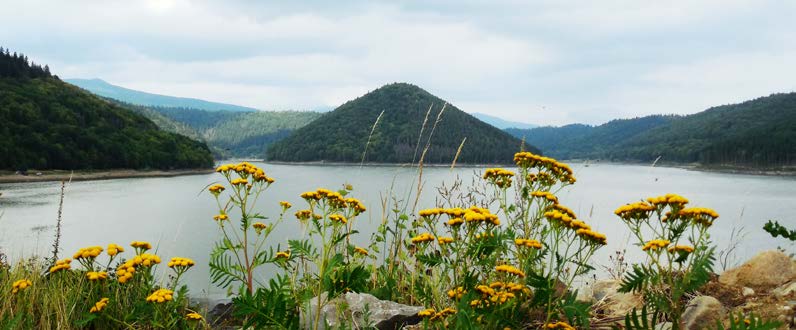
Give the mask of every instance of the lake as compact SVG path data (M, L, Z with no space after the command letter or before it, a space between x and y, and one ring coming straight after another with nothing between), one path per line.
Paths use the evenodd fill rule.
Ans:
M721 215L709 232L720 251L728 246L733 230L743 229L745 233L735 256L736 262L744 260L760 251L788 245L784 239L773 239L761 229L766 220L774 219L789 227L796 225L796 178L702 172L685 169L605 164L576 164L571 165L579 182L558 194L561 203L568 206L595 229L608 235L609 244L600 250L593 260L596 267L609 265L608 256L627 247L629 261L642 261L637 247L629 246L629 233L613 212L618 206L647 197L675 192L690 199L692 206L711 207ZM189 257L197 261L197 266L186 274L186 281L195 296L223 297L223 292L209 285L208 254L220 235L212 216L217 213L213 199L203 188L222 179L218 174L164 178L145 178L74 182L67 186L63 210L62 247L61 257L69 256L80 247L116 243L127 247L132 240L151 241L165 262L173 256ZM321 187L337 190L347 183L354 186L353 196L364 202L369 210L358 218L354 227L360 231L353 242L367 247L370 236L381 220L381 198L390 187L400 196L406 196L409 188L417 185L416 169L396 166L363 166L282 165L257 163L276 181L264 196L257 209L273 218L279 214L278 200L286 200L294 205L289 215L271 236L271 244L285 246L287 239L303 235L292 213L306 205L298 194ZM14 260L35 255L50 255L58 207L60 182L0 184L0 226L0 250ZM429 167L423 169L424 189L420 207L433 207L436 194L435 187L462 177L464 184L470 184L473 174L484 169ZM132 255L130 248L124 255Z

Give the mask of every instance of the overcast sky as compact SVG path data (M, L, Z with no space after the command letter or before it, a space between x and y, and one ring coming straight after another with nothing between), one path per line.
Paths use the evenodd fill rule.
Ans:
M0 12L0 44L28 55L34 62L48 64L61 78L100 78L117 85L160 94L200 98L270 110L333 107L389 82L414 83L468 112L482 112L511 120L547 125L561 125L575 122L597 124L613 119L660 113L692 114L709 107L796 89L796 1L558 1L361 1L244 1L15 1L3 1Z

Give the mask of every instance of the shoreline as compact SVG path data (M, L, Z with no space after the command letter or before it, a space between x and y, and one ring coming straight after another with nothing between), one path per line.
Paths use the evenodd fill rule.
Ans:
M99 170L95 171L79 170L74 171L60 170L31 171L25 176L8 171L0 171L0 184L13 183L41 182L64 181L83 181L108 180L113 179L136 178L169 177L209 174L214 172L214 168L206 169L192 169L170 170L137 170L127 169ZM36 173L41 173L41 175L36 175Z
M763 169L740 167L732 167L716 165L685 164L669 163L660 163L653 166L645 163L631 162L618 162L606 161L590 162L575 159L577 160L561 160L562 162L570 164L589 165L628 165L658 167L669 168L677 168L686 170L713 173L736 174L783 177L796 176L796 168ZM261 160L249 160L266 164L285 165L326 166L359 166L359 163L315 161L301 162L271 161ZM402 163L364 163L360 166L379 167L416 167L418 164ZM456 168L483 168L515 165L512 163L504 164L456 164ZM422 166L433 168L450 168L450 164L426 164Z

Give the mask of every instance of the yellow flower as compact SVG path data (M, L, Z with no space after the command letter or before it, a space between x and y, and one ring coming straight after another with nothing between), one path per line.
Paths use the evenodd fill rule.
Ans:
M30 280L26 279L21 279L14 282L13 281L12 288L12 294L16 294L20 291L24 290L31 286L32 286L32 282Z
M515 275L520 277L524 277L526 276L524 272L512 266L508 265L499 265L495 267L495 270L499 272L504 272Z
M354 252L364 256L367 256L369 254L367 250L361 247L355 247L354 250Z
M448 307L436 313L434 313L436 314L429 319L433 321L435 320L439 320L456 313L456 310L452 308Z
M164 302L173 300L173 292L172 290L164 289L158 289L146 298L147 303L148 302L157 303L164 303Z
M255 222L252 226L258 234L262 232L263 230L267 228L267 225L261 222Z
M642 247L643 252L644 251L651 250L656 251L665 248L671 243L669 240L664 240L657 239L649 241Z
M231 181L231 184L234 185L246 185L248 184L248 180L247 179L239 178Z
M667 194L663 196L653 197L647 198L647 202L655 206L672 205L681 207L690 202L685 198L679 195L673 194Z
M292 207L291 203L290 203L286 201L280 201L279 203L282 208L284 209L288 209Z
M515 175L514 172L500 168L490 168L485 170L483 178L498 186L500 188L510 187L512 183L512 177Z
M419 235L412 238L411 241L414 244L432 241L436 239L434 237L432 234L428 233L424 233Z
M109 298L102 298L91 307L90 312L91 313L97 313L102 311L107 305L109 301Z
M515 240L515 245L519 247L528 247L538 249L542 249L542 244L537 240L518 238L516 239Z
M544 326L545 329L553 329L572 330L577 330L566 322L555 322L553 323L549 323Z
M108 275L107 272L102 271L100 272L90 271L86 273L86 275L87 279L91 281L98 281L107 279Z
M112 257L117 255L118 253L123 252L124 252L124 249L120 246L116 244L109 244L107 250L107 254Z
M184 271L191 267L195 265L195 263L192 259L179 257L173 257L169 262L167 265L169 267L179 271Z
M462 218L460 217L456 217L451 219L447 222L447 225L451 226L455 226L460 225L464 222Z
M655 210L655 207L645 202L637 202L621 206L614 211L615 214L624 220L635 220L646 219L650 216L651 212Z
M215 216L212 218L216 221L221 221L228 220L228 215L224 214L219 214Z
M191 312L186 315L186 319L191 320L202 320L203 318L201 315L195 312Z
M459 286L458 288L452 289L447 292L448 298L458 300L462 298L465 293L467 292L463 287Z
M451 237L438 237L439 244L442 245L450 243L451 243L455 240Z
M701 225L707 227L711 226L715 219L719 217L718 213L711 209L707 208L686 208L688 209L683 209L678 212L679 217L692 220L696 223Z
M478 222L485 222L490 223L494 225L499 225L500 221L496 215L490 213L489 209L473 206L463 211L463 216L464 220L469 223Z
M152 249L152 245L148 242L144 241L133 241L130 245L136 249L138 250L139 249L143 251L144 251Z
M103 250L103 248L99 246L93 246L91 247L81 248L73 255L73 259L87 259L92 260L97 257L99 256L99 255Z
M329 216L329 219L334 222L336 222L343 223L343 224L347 223L347 219L342 215L337 214L333 214Z
M434 309L427 309L420 311L417 315L422 318L426 318L434 316L436 312Z
M215 184L215 185L209 187L208 189L212 194L217 195L219 194L225 190L225 188L224 186L219 184Z
M607 238L604 234L593 231L589 229L578 229L576 232L577 235L587 241L594 244L605 245L607 244Z
M292 253L288 250L284 251L281 251L276 253L275 258L278 259L282 258L287 259L289 259L291 254Z
M55 265L50 268L49 272L51 273L55 273L62 270L67 270L71 269L71 261L73 260L68 258L66 259L56 261Z
M303 221L308 220L312 215L312 211L310 210L300 210L295 213L296 218Z
M670 253L679 252L687 253L691 253L695 250L692 246L682 245L678 245L670 247L669 246L668 250Z

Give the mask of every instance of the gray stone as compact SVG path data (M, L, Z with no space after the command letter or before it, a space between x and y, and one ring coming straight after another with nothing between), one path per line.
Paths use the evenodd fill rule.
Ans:
M757 291L767 291L796 278L796 265L790 257L780 251L772 250L762 252L757 255L740 266L726 271L719 277L719 282L726 285L732 285L744 287L749 287Z
M674 327L673 326L671 322L663 322L665 323L660 323L655 326L654 330L670 330Z
M420 323L420 319L416 314L425 308L421 306L410 306L388 301L380 300L370 294L356 293L347 293L326 303L326 294L321 295L322 308L320 314L320 325L317 329L334 329L344 324L354 329L360 329L372 327L382 330L391 330L400 329L404 326ZM308 314L302 310L301 325L303 329L315 329L314 324L318 308L318 296L309 301Z
M794 282L787 283L771 291L776 296L780 298L790 297L792 296L796 297L796 281L792 281Z
M726 312L724 307L716 298L708 296L696 296L688 303L682 316L681 322L686 330L694 330L711 329L716 327L717 322L723 319Z
M621 285L620 280L598 280L592 285L591 289L595 303L595 307L600 309L602 313L609 317L618 316L623 316L630 312L635 308L641 308L643 305L643 300L640 295L632 293L622 293L618 292Z

